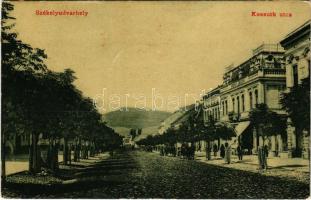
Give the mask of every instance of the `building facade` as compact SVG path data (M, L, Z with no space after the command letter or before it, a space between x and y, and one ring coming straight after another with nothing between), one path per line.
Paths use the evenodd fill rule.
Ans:
M279 43L285 48L286 70L286 92L290 92L292 87L299 85L303 79L310 77L310 20L290 33ZM289 157L297 156L299 157L310 158L309 137L310 130L296 130L291 121L290 117L288 120L287 131L288 143ZM293 155L296 153L297 155Z
M207 122L210 115L214 120L231 124L234 128L237 136L229 141L234 149L239 143L247 153L256 153L259 146L263 145L264 140L254 128L250 127L249 112L259 104L266 104L271 110L276 112L281 115L285 115L279 102L280 96L286 87L286 75L284 56L284 50L280 44L263 44L253 50L253 55L243 63L237 66L232 66L227 67L223 77L223 84L205 95L203 99L205 104L204 118ZM268 145L270 151L274 156L287 151L287 138L278 133L265 140L265 145Z
M203 115L204 123L208 123L211 120L215 121L215 122L220 120L220 114L222 111L220 105L220 90L221 86L218 86L218 87L212 90L205 95L203 97Z

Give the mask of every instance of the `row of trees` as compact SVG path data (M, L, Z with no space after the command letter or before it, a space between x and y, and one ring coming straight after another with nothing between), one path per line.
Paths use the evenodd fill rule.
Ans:
M95 150L106 148L108 150L122 144L122 138L118 135L102 121L101 115L96 109L91 99L83 96L81 92L75 87L73 83L76 78L72 69L67 69L62 72L56 72L49 70L44 62L47 57L43 49L34 48L18 39L18 34L12 30L14 26L14 18L8 14L14 9L13 5L7 2L2 2L2 25L1 29L2 37L2 102L2 129L1 133L2 145L2 178L5 178L5 147L6 141L12 134L17 135L29 134L31 139L29 162L29 171L33 173L39 172L41 168L41 160L40 149L38 144L40 137L45 138L48 142L48 152L47 167L53 170L57 170L57 158L60 139L64 139L64 163L67 164L69 156L69 152L68 141L75 140L75 151L81 150L81 141L87 141ZM75 154L77 160L80 154Z
M154 146L162 144L166 144L170 146L174 145L177 143L193 143L200 141L207 141L207 158L209 159L211 158L210 154L211 150L211 142L215 140L220 139L228 140L236 135L233 127L226 123L216 123L210 115L209 123L205 124L202 117L198 117L201 113L203 109L199 109L199 113L195 112L189 115L188 120L182 123L178 129L170 128L165 132L161 135L150 135L143 139L137 142L138 145L149 146L147 145Z
M211 116L208 123L204 124L202 117L196 117L190 116L188 121L184 122L178 129L169 128L163 135L151 135L137 142L138 145L146 145L155 146L161 144L166 144L173 145L177 143L177 142L181 143L188 142L193 143L199 141L207 141L207 159L211 158L210 154L211 150L211 142L218 139L229 140L236 135L234 128L229 123L221 122L215 122ZM263 139L263 144L267 140L269 136L280 134L284 136L286 133L286 118L272 111L268 108L266 104L259 104L250 112L249 116L250 124ZM197 113L198 116L201 113Z

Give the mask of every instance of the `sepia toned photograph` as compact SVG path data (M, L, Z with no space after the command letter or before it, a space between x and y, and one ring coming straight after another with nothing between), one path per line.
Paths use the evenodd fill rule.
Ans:
M2 1L1 6L1 198L9 199L177 199L310 199L310 55L311 3L305 1L88 1Z

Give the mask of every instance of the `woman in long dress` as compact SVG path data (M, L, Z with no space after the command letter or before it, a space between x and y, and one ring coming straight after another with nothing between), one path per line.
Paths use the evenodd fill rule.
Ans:
M228 164L232 163L231 162L231 146L227 143L225 143L225 162Z

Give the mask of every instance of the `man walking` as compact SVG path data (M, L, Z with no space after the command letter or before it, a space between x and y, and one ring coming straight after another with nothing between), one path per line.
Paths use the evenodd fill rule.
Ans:
M216 157L217 156L218 148L216 144L214 144L213 147L214 157Z
M238 148L237 146L238 159L241 160L243 159L243 150L241 145L239 144Z

